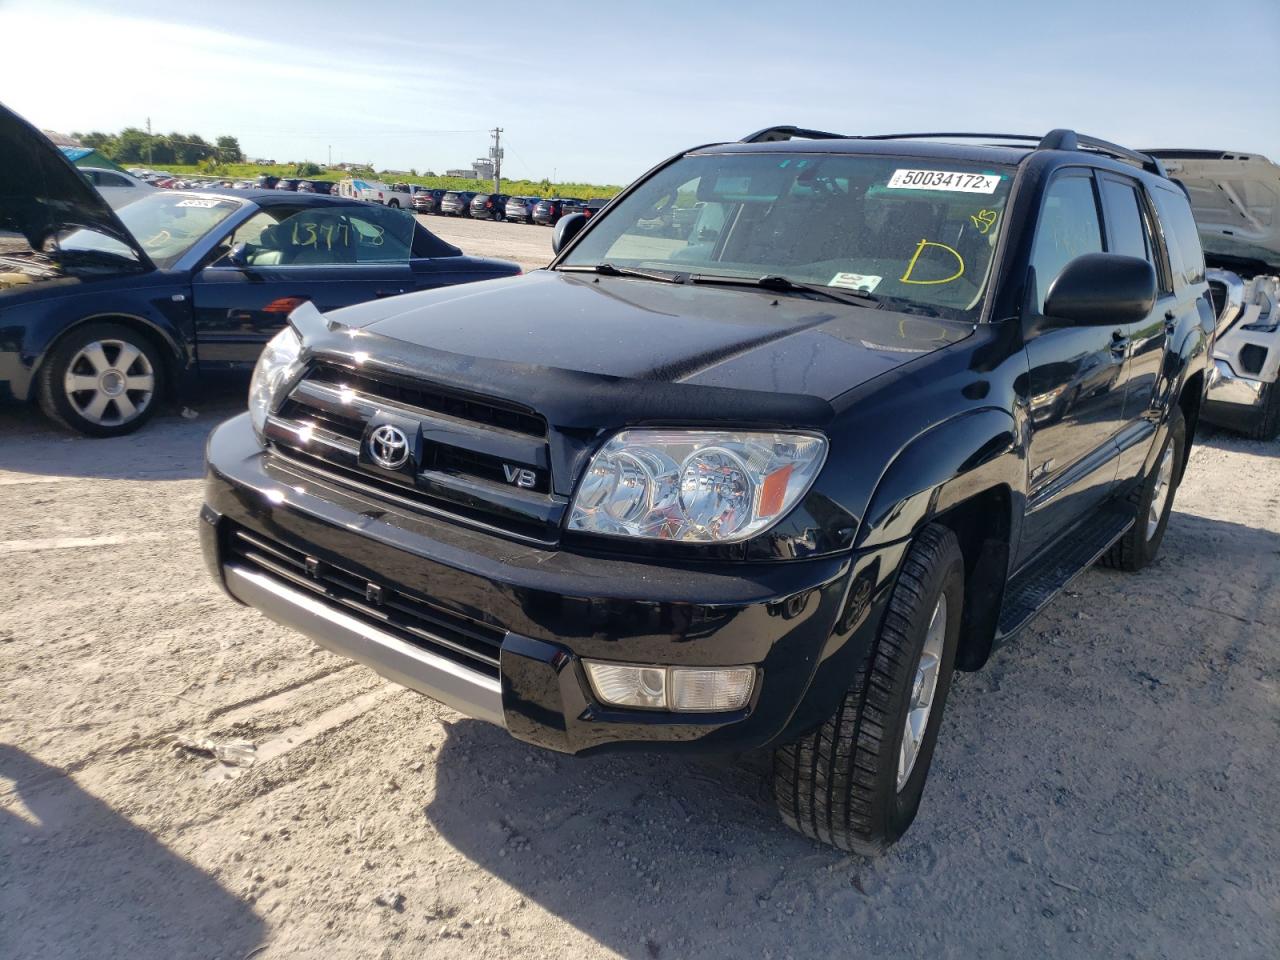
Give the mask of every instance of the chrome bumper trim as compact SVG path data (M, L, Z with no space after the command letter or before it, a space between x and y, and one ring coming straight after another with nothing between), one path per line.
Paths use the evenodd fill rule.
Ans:
M1264 403L1263 390L1265 385L1263 381L1236 374L1227 361L1215 358L1215 365L1210 374L1210 381L1206 398L1207 402L1229 404L1234 406L1251 407L1259 407Z
M273 620L306 635L323 648L366 665L384 677L445 704L470 717L505 727L500 682L410 643L346 613L329 607L314 597L260 573L233 563L222 567L227 588L234 597L258 609Z

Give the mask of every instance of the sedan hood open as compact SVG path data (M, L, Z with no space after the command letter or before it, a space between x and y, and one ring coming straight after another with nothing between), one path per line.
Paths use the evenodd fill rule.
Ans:
M601 427L616 422L700 419L805 423L816 426L832 414L831 401L855 386L970 335L972 324L754 289L700 286L537 270L529 275L370 302L329 313L324 330L304 330L315 349L461 388L530 405L561 426Z
M0 225L0 230L16 231L22 235L33 250L47 253L46 244L60 233L69 229L84 228L110 237L124 244L134 252L140 264L153 269L152 261L96 189L85 180L74 166L40 131L4 106L0 105Z
M1192 208L1206 253L1261 260L1274 269L1280 269L1280 167L1261 155L1215 151L1170 149L1148 151L1162 160L1170 176L1184 184L1190 196Z

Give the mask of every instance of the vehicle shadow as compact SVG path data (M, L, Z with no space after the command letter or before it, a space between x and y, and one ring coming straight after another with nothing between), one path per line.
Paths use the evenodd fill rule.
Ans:
M0 743L0 787L12 783L11 794L0 794L0 955L9 960L28 958L127 957L133 960L170 960L175 957L242 958L263 943L265 922L214 878L159 844L146 830L138 827L83 790L62 772L35 759L13 745Z
M159 410L153 420L134 433L114 438L91 438L61 430L45 419L33 406L10 404L0 405L0 470L30 475L112 479L178 480L199 478L203 473L204 444L212 427L245 410L245 383L228 381L206 390L198 404L171 403Z
M1279 851L1270 817L1280 798L1280 779L1274 775L1274 699L1256 676L1280 677L1280 657L1268 625L1280 622L1280 536L1268 530L1177 512L1156 565L1139 574L1088 570L980 673L957 675L920 817L904 837L878 860L846 855L791 833L772 808L768 757L702 758L644 753L567 757L523 745L495 727L464 719L452 724L436 756L434 796L423 815L451 846L530 902L629 960L824 956L1069 957L1122 955L1139 942L1155 956L1202 957L1236 937L1252 950L1280 934L1269 913L1279 892L1270 867ZM1249 771L1250 791L1221 789L1227 771ZM1245 904L1238 893L1257 884L1258 895Z

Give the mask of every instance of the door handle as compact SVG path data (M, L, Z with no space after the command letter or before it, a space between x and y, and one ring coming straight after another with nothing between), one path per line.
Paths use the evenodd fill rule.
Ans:
M1110 350L1112 354L1118 357L1126 356L1131 340L1125 333L1119 330L1115 330L1112 334L1112 338L1110 346Z

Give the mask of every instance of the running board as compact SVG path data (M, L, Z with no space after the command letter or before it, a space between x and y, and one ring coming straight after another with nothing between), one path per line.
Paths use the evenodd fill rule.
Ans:
M997 627L996 644L1003 643L1022 629L1039 613L1076 577L1091 566L1130 529L1134 522L1132 505L1113 501L1062 537L1058 542L1015 576L1007 585Z

